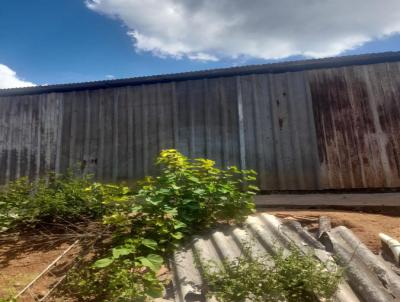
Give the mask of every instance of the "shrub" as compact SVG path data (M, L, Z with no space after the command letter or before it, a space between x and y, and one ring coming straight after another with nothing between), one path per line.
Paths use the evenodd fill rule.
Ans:
M90 267L84 266L74 275L68 277L68 287L73 289L74 295L78 297L90 290L85 296L88 300L95 301L101 299L105 301L114 301L120 298L133 295L133 289L135 298L127 301L147 301L161 295L162 283L155 278L155 274L163 263L163 259L187 236L206 229L220 222L242 222L247 215L253 212L254 208L252 197L258 188L250 184L255 180L255 171L241 171L234 167L223 170L216 168L213 161L205 159L190 160L175 150L163 150L155 163L159 166L159 176L153 177L146 177L139 187L138 193L133 198L112 199L114 204L113 209L104 216L104 223L114 229L113 248ZM85 282L76 282L76 278L81 274L85 275ZM95 293L102 293L104 297L99 297ZM132 283L138 285L133 288Z
M163 290L163 284L157 279L156 272L145 267L128 259L120 261L116 261L106 267L101 269L94 266L88 266L78 269L73 269L68 276L68 293L76 297L81 301L122 301L141 302L148 301L149 298L156 298L162 296Z
M219 302L243 302L248 300L256 302L273 301L281 301L283 297L280 287L270 270L265 264L265 259L260 258L254 259L247 256L242 256L232 261L224 260L221 266L211 262L203 264L203 271L207 286L207 295L216 297Z
M64 221L75 221L83 219L95 219L100 218L109 210L119 204L119 198L126 198L126 195L130 193L128 188L118 185L104 185L91 182L90 176L75 176L71 171L64 175L51 173L35 181L30 181L25 177L21 178L6 185L0 192L0 231L5 231L23 225L32 227L43 222L53 222L61 219Z
M213 262L204 264L204 274L207 281L208 289L208 295L213 295L221 302L242 302L248 299L255 302L268 301L281 301L296 302L328 300L334 295L341 280L343 273L342 269L331 271L327 269L329 263L323 263L319 261L311 254L303 254L298 248L292 247L288 256L286 256L280 251L270 257L261 257L251 258L248 252L238 258L231 261L225 260L220 268Z
M27 223L34 220L37 215L38 210L33 208L31 202L31 195L33 191L33 184L28 182L27 178L22 178L10 183L4 187L0 193L0 231L5 231L13 227L17 224L23 221Z
M160 169L160 175L154 178L146 178L137 196L141 199L142 210L151 213L166 210L173 210L176 218L186 225L185 232L189 233L207 228L218 222L227 222L231 220L239 222L254 211L253 195L257 192L258 188L251 184L255 181L255 172L251 170L240 170L235 167L230 167L226 170L222 170L215 167L215 162L207 159L198 159L190 160L175 150L163 150L156 162Z

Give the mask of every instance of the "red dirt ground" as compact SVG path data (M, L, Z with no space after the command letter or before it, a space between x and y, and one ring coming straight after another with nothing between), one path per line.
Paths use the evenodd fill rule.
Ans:
M73 240L66 239L62 239L62 235L58 238L54 235L50 237L43 233L38 233L36 229L35 231L26 232L15 236L8 235L0 237L0 298L10 298L16 294L38 275L73 243ZM48 289L61 277L65 274L66 269L71 261L79 251L79 247L73 249L67 254L65 258L61 259L50 273L46 274L35 283L32 288L22 295L18 301L34 301L46 294Z
M399 240L400 240L400 216L396 216L352 211L332 210L291 210L271 209L264 212L275 215L280 218L286 218L295 219L302 223L303 226L307 226L311 230L318 227L318 218L321 216L327 216L331 218L332 223L332 227L343 225L352 230L362 242L368 246L374 253L378 253L380 249L381 245L378 235L380 233L384 233Z

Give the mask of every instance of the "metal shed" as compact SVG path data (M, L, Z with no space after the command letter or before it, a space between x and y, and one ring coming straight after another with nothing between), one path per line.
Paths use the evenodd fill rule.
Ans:
M0 90L0 183L26 175L34 178L50 170L61 172L78 163L84 172L94 174L97 179L107 181L135 180L154 172L153 160L161 149L175 148L191 157L207 157L216 161L219 166L237 165L241 168L254 169L259 173L259 184L262 190L302 190L400 188L400 52L386 53L280 63L117 80Z

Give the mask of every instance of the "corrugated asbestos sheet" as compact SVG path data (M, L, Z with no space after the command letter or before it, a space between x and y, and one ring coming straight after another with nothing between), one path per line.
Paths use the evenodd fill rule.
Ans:
M69 167L79 165L83 172L93 173L97 179L108 181L135 180L154 172L153 160L162 148L176 148L190 157L207 157L216 161L219 166L237 165L241 168L255 169L259 175L259 184L262 190L304 190L400 187L400 66L391 56L386 63L363 65L357 61L344 58L337 61L351 66L324 68L325 62L289 63L260 67L236 69L231 72L212 71L173 76L143 80L119 82L111 82L81 84L63 86L44 87L0 91L0 184L24 175L34 178L48 170L65 171ZM302 63L308 69L301 72ZM377 56L370 59L375 63Z
M206 301L201 271L201 264L210 260L221 265L222 259L234 259L242 254L244 245L251 246L251 253L256 256L271 254L281 248L286 249L293 244L306 253L313 253L318 260L325 262L330 261L332 265L336 261L345 268L345 277L334 297L334 301L347 302L379 302L400 301L400 277L392 269L391 264L371 252L364 244L360 242L350 230L342 226L335 228L331 231L323 234L320 241L303 229L299 223L294 221L283 222L274 216L263 213L248 217L243 228L235 227L229 227L213 231L209 236L195 238L188 246L175 253L170 262L174 275L175 302ZM209 301L216 301L212 297ZM198 259L202 259L200 264Z

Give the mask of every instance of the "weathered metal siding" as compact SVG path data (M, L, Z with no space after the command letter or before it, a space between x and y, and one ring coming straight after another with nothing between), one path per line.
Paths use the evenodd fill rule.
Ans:
M92 173L99 179L107 181L115 181L141 178L146 175L154 173L154 160L161 149L176 148L191 157L210 157L223 167L239 163L239 147L235 78L220 79L187 81L162 84L131 86L118 88L10 97L0 97L1 119L0 145L2 152L0 178L2 182L27 174L33 178L49 170L62 172L78 164L82 167L83 172Z
M400 63L391 63L352 67L345 67L336 69L308 71L314 110L320 163L321 187L326 188L362 188L385 187L400 187Z
M71 91L0 97L0 183L25 175L34 178L48 170L65 171L69 167L80 164L84 172L93 173L98 179L107 181L134 180L155 172L153 162L159 151L166 148L176 148L190 157L207 157L216 161L219 166L225 167L231 165L255 169L259 175L259 185L264 190L305 190L383 187L400 187L399 159L400 155L400 63L380 64L290 72L239 75L211 78L183 79L154 83Z
M60 161L58 150L59 146L61 125L62 107L61 96L51 93L39 96L28 96L6 97L2 98L0 102L0 144L1 148L0 157L0 179L2 183L25 175L34 178L45 171L51 170L55 170Z
M92 173L99 179L107 181L116 181L130 179L137 179L154 172L153 160L160 149L175 147L174 140L178 129L177 120L174 109L177 105L173 85L159 84L155 85L127 87L86 91L69 92L64 94L64 114L62 124L62 147L60 151L62 160L60 171L65 171L67 168L82 162L85 172Z
M239 78L239 86L243 109L243 118L244 140L246 159L246 168L251 168L258 171L261 188L279 190L298 190L319 188L319 169L318 158L311 100L304 73L298 72L294 73L272 74L243 76Z

